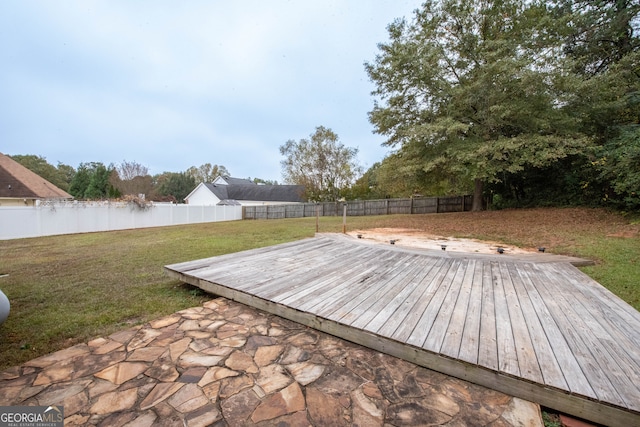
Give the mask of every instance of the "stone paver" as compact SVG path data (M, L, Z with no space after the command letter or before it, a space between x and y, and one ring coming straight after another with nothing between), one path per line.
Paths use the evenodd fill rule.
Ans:
M146 324L39 358L0 373L0 405L65 405L65 425L114 426L274 426L404 426L408 425L491 426L542 426L539 407L534 404L420 367L399 359L373 351L289 321L219 297L204 304Z

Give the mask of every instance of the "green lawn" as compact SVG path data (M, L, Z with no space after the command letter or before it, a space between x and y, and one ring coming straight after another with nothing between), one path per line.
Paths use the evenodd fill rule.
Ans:
M0 272L9 276L0 278L0 287L12 303L10 318L0 327L0 369L20 364L29 359L160 317L188 307L197 306L210 297L197 289L169 279L163 272L164 265L276 244L313 236L316 225L315 218L260 221L239 221L146 229L0 241ZM637 233L638 226L618 215L599 210L534 210L427 215L403 215L348 218L348 230L382 227L416 228L438 235L490 239L523 246L534 246L542 241L553 251L597 259L598 265L583 270L640 310L640 239L637 234L633 238L607 236L621 231ZM342 217L320 219L320 232L341 232ZM555 219L549 224L530 225L542 214L553 214Z

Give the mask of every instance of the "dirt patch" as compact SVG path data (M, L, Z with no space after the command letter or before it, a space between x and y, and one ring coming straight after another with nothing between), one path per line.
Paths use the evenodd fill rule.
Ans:
M485 254L496 254L499 247L506 253L530 253L535 250L521 248L496 242L462 238L438 236L420 230L407 228L375 228L364 230L357 230L346 233L352 236L363 239L381 243L389 243L392 239L395 245L406 247L436 250L447 250L445 251L480 253Z
M481 241L490 247L500 245L504 247L515 246L527 252L536 252L538 247L545 247L547 252L571 255L576 254L567 252L568 248L577 248L586 240L599 239L608 236L616 238L638 238L640 234L640 223L631 223L631 218L603 209L579 208L540 208L532 209L436 214L386 216L379 219L367 217L369 223L365 228L361 225L353 228L360 230L365 235L375 229L387 230L382 236L383 241L393 238L399 239L398 244L406 244L409 238L417 238L421 232L424 239L465 239ZM391 230L392 237L387 229Z

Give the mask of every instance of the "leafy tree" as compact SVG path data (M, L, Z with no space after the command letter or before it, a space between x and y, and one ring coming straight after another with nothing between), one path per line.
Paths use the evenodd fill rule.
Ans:
M379 192L378 185L378 178L377 173L380 166L380 162L377 162L372 166L350 187L347 199L354 200L363 200L384 198L385 196Z
M109 197L110 189L109 178L114 167L107 168L104 164L98 162L93 164L92 173L86 190L83 198L95 200L104 199ZM113 190L111 194L114 194Z
M473 187L473 183L459 175L450 175L434 179L426 174L417 163L419 159L405 156L403 152L397 152L389 155L380 162L376 163L359 178L351 189L352 198L369 199L394 198L403 198L421 196L440 196L464 194L468 189Z
M111 165L108 167L100 162L92 162L88 163L81 163L78 168L76 173L70 184L69 193L77 199L104 199L117 194L110 188L109 176L116 169Z
M209 163L206 163L198 167L193 166L186 170L186 174L190 176L198 183L209 183L215 180L219 176L229 176L230 174L228 170L222 165L213 164Z
M630 53L638 50L640 46L640 41L635 33L639 23L637 19L640 8L640 3L636 0L558 0L553 3L554 10L559 19L559 31L564 37L564 53L573 60L573 70L578 74L589 77L604 73Z
M59 173L66 184L64 188L59 187L68 191L71 182L76 172L72 166L68 165L58 162L57 167Z
M592 135L598 147L588 154L582 170L585 174L582 178L583 188L588 188L605 203L633 209L640 206L640 197L637 190L640 173L640 163L637 159L640 118L640 40L638 36L640 4L637 0L558 0L555 5L557 14L568 23L560 29L564 32L564 51L575 75L579 80L567 105L567 109L580 118L583 132Z
M85 163L81 163L78 167L76 172L70 184L69 191L72 196L77 199L84 199L86 190L88 188L92 173L90 169L90 164Z
M165 172L155 177L156 181L156 194L155 198L160 198L177 201L179 203L184 203L185 198L196 186L196 181L192 176L185 172L177 173Z
M611 196L615 199L614 203L619 205L623 208L637 211L640 207L640 126L629 127L622 132L620 136L612 140L603 146L596 165L602 176L611 186L612 194L604 194L607 199Z
M474 210L480 210L484 183L499 182L504 173L516 174L529 167L542 168L588 148L592 141L579 131L579 121L564 108L566 104L563 75L551 66L558 54L559 41L544 27L552 17L544 4L515 0L496 1L468 0L427 0L412 21L398 20L388 27L390 42L378 45L381 52L372 63L364 64L369 76L377 87L374 93L383 103L376 102L369 116L376 132L388 136L387 145L397 147L407 167L439 181L452 175L474 182Z
M47 162L45 158L41 156L31 155L13 155L12 159L33 172L65 191L69 191L69 185L75 172L71 166L65 165L59 162L57 168Z
M286 158L281 162L284 181L291 184L304 185L307 199L317 201L334 201L339 199L341 192L347 189L353 182L355 177L360 171L360 166L356 163L357 149L344 146L339 140L337 135L330 129L319 125L309 139L302 139L298 141L290 140L280 147L280 153Z

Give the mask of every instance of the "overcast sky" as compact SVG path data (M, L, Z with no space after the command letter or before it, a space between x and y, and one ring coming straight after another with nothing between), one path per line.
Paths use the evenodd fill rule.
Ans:
M366 168L381 160L389 151L368 121L367 113L373 108L372 86L362 64L373 61L378 51L377 44L388 40L387 26L400 16L409 18L421 2L417 0L262 0L256 1L60 0L52 1L0 1L0 151L6 155L33 154L45 157L53 166L60 162L76 167L82 162L120 163L124 160L137 162L149 168L151 174L182 171L206 163L224 165L234 177L259 178L282 181L279 148L285 141L306 138L320 125L333 129L345 146L359 148L358 161Z

